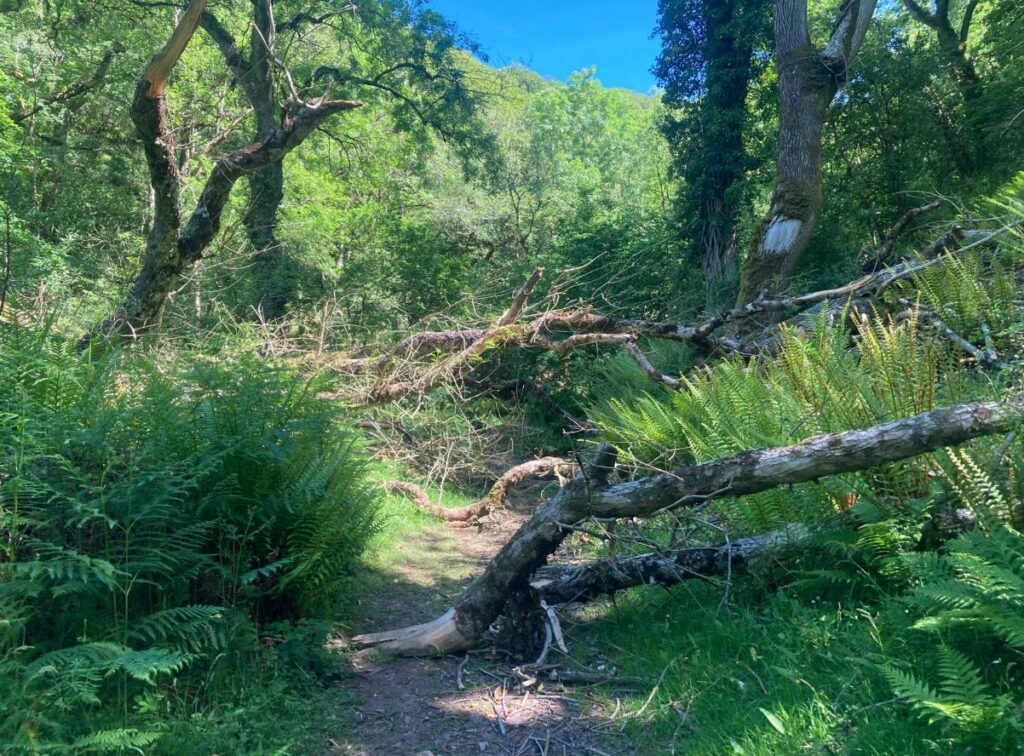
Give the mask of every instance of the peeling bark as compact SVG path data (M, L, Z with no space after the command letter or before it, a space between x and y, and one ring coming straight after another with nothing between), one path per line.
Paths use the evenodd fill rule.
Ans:
M779 150L775 185L770 206L760 232L744 263L737 305L743 306L761 297L773 297L783 290L817 226L821 209L821 154L824 123L834 96L845 82L862 43L876 5L876 0L843 0L831 36L823 49L819 50L812 45L808 27L807 0L775 0L775 51L779 82Z

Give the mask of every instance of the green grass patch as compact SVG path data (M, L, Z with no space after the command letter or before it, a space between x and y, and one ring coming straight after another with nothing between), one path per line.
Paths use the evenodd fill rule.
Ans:
M724 601L722 587L711 584L687 585L653 595L651 589L636 589L615 603L589 609L596 651L623 674L649 678L650 686L625 697L613 692L600 693L610 711L620 695L620 715L632 743L642 753L712 755L735 753L756 756L809 753L906 754L959 753L965 743L913 715L893 694L881 676L877 660L897 651L880 627L897 623L898 617L879 616L879 608L799 599L781 591L765 596L762 587L752 577L738 580L728 601ZM901 613L896 606L885 606L882 612Z

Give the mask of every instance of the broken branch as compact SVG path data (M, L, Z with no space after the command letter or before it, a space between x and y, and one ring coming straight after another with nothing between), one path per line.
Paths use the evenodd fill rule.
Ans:
M614 465L615 449L605 446L599 448L594 462L535 513L504 546L478 578L468 586L449 611L431 623L382 634L361 635L354 640L360 645L381 645L397 653L411 655L446 653L473 647L502 612L509 598L528 589L530 578L572 530L565 528L591 517L610 518L645 517L680 506L727 496L741 496L837 474L855 472L961 443L976 437L1008 431L1024 417L1024 392L1000 402L980 402L957 405L863 429L814 437L791 446L762 450L754 450L609 487L608 477Z
M490 511L504 505L512 488L519 483L530 478L541 478L552 474L572 475L576 465L571 461L555 457L543 457L514 466L499 477L486 496L471 504L462 507L450 508L433 504L428 495L421 487L404 481L388 480L381 483L384 489L408 495L418 509L453 524L467 524L486 516Z

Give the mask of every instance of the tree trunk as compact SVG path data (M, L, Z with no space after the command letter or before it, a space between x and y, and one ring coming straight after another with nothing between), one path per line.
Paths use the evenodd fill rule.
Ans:
M738 269L735 230L738 209L737 185L746 173L747 163L744 138L747 119L746 99L751 75L754 31L739 18L741 10L735 1L703 0L702 7L705 18L705 49L707 92L700 106L702 160L698 163L702 175L695 184L697 191L704 194L698 203L698 239L701 265L706 287L705 312L711 314L728 305L727 292L735 290Z
M733 569L741 568L753 557L774 549L796 545L806 540L810 531L802 526L790 526L763 535L744 538L712 546L688 548L675 551L652 553L591 563L576 567L545 568L531 584L547 604L583 603L630 588L645 585L671 586L690 579L703 580L716 577L728 577Z
M903 0L903 4L913 18L934 30L939 48L953 68L953 78L961 90L966 100L976 99L981 93L981 81L973 61L967 53L967 44L974 13L980 0L967 0L959 31L954 29L950 16L950 0L936 0L934 13L913 0Z
M175 158L175 142L169 124L164 91L170 74L199 24L205 4L204 0L193 0L164 49L153 60L139 81L133 101L131 115L145 152L155 199L154 215L140 269L133 282L131 292L119 308L83 338L79 345L84 349L97 338L105 340L136 336L157 322L168 297L178 284L182 273L200 259L219 230L222 213L239 178L280 162L286 154L303 142L321 123L340 111L360 107L359 101L319 101L313 104L297 103L267 136L227 155L216 162L184 229L179 205L181 179Z
M1007 431L1024 416L1024 394L1018 394L1003 402L983 402L959 405L864 429L815 437L788 447L746 452L609 487L608 477L614 467L615 453L611 447L601 446L593 463L526 522L442 617L424 625L354 638L360 645L379 645L401 654L426 655L472 648L501 614L509 597L525 591L534 572L541 566L578 523L590 517L608 518L647 517L678 507L695 506L717 498L748 495L779 486L805 482L835 474L848 473L915 456L984 435Z
M846 80L851 65L863 42L877 0L843 0L831 38L821 52L812 44L809 33L806 0L775 0L775 29L776 61L779 78L779 151L775 186L768 213L745 261L737 305L742 306L762 296L773 297L784 288L815 230L821 211L821 154L824 123L833 97Z
M935 110L940 124L947 135L953 154L955 164L961 175L969 176L975 172L977 166L985 164L987 158L985 137L971 139L971 135L984 134L984 123L973 123L980 115L974 106L983 93L983 84L972 59L968 54L967 46L972 20L979 0L967 0L959 30L954 28L951 18L950 0L936 0L933 12L914 0L903 0L903 4L913 18L934 31L939 50L948 62L952 70L952 78L963 99L967 114L966 124L957 124L951 109L936 101Z
M207 11L202 18L203 27L218 47L253 110L256 122L254 141L265 140L276 128L279 108L274 78L276 29L271 0L253 0L253 21L247 54L239 50L236 40L217 18ZM248 178L249 199L242 221L253 252L252 277L259 297L258 306L263 318L274 319L282 315L289 296L288 286L282 279L282 251L276 236L279 210L284 196L284 178L282 162L276 162L252 172Z
M746 98L752 70L753 47L760 23L760 7L767 7L767 0L659 0L659 30L663 47L654 71L665 86L665 103L683 115L679 120L667 119L664 127L683 186L676 208L682 222L691 232L691 246L701 266L705 284L705 310L710 315L729 305L728 293L734 297L737 274L735 223L739 205L736 188L747 170L748 161L744 145L747 111Z
M283 167L279 162L251 174L248 180L249 202L242 220L254 255L252 273L255 288L259 296L258 306L263 319L272 320L283 315L290 296L290 287L284 279L283 253L276 236L278 214L284 195Z

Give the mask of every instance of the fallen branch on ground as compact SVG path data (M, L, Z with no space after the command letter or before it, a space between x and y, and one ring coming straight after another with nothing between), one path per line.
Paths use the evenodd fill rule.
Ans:
M661 553L652 553L591 563L577 567L547 567L537 573L530 585L540 593L543 600L551 604L582 603L626 589L643 585L671 586L689 579L705 579L728 576L732 568L742 567L753 555L805 541L810 532L805 527L791 526L762 535L744 538L712 546L691 548Z
M485 516L491 511L504 505L513 486L529 478L540 478L554 474L560 474L566 477L574 474L577 465L568 460L555 457L545 457L516 465L504 473L495 483L486 496L476 502L462 507L451 508L434 505L424 490L415 484L396 480L388 480L380 483L386 490L398 492L409 496L418 509L455 525L463 525L470 524Z
M695 506L717 498L748 495L777 487L860 470L908 458L985 435L1008 431L1024 417L1024 392L1001 402L982 402L962 404L863 429L814 437L792 446L746 452L617 485L607 483L615 462L615 449L600 446L593 462L529 519L490 562L484 572L464 591L450 610L432 622L388 632L359 636L353 640L362 646L377 645L403 655L431 655L473 648L513 598L531 592L529 581L577 524L590 517L609 518L646 517L675 508Z
M544 312L525 323L516 323L542 272L539 268L522 287L503 317L491 328L420 332L403 339L392 351L381 357L350 360L339 369L382 376L380 381L363 399L370 403L383 403L423 394L446 382L460 381L486 351L515 348L546 350L561 355L581 346L612 345L623 348L651 380L673 389L682 386L679 378L659 372L639 346L641 338L694 344L709 354L717 352L753 355L777 345L779 329L774 327L769 333L747 341L715 334L727 324L750 319L760 314L798 313L785 323L801 329L819 317L824 307L829 318L839 317L852 303L854 313L896 283L944 261L947 254L956 254L993 241L1008 230L966 232L955 226L923 250L917 257L865 275L840 287L795 296L756 300L695 325L615 317L599 314L587 308ZM403 364L429 355L456 352L428 368L418 378L397 377Z

